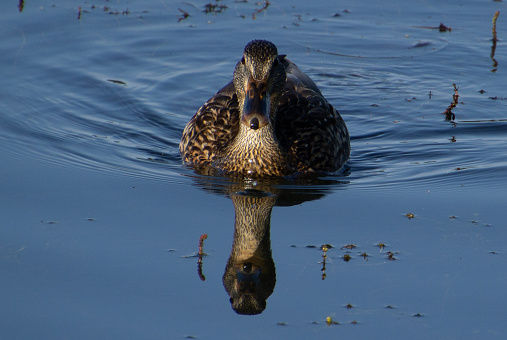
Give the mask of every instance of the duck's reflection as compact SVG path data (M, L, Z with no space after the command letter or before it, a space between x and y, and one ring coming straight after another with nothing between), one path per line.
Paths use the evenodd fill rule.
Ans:
M271 212L276 200L276 196L259 190L248 189L231 195L235 210L234 238L232 248L223 277L223 284L230 297L231 306L239 314L260 314L266 307L266 300L273 292L276 282L276 272L271 250L270 233L270 224Z
M271 213L274 206L290 206L321 198L331 191L335 190L345 183L344 177L338 177L322 179L315 177L291 179L265 179L261 181L251 180L235 180L207 175L202 177L198 175L193 178L196 185L206 191L231 198L235 211L234 238L231 252L225 270L222 281L225 288L230 298L231 306L236 313L249 315L260 314L266 309L266 301L273 292L276 284L276 271L271 249L270 230Z

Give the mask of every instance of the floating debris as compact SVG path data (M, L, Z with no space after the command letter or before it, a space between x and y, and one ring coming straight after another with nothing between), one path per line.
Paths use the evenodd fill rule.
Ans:
M210 13L220 13L224 11L228 8L226 5L221 4L217 4L218 0L215 0L217 1L213 4L214 3L209 3L205 5L204 4L205 9L203 12L207 14Z
M208 235L206 234L202 234L199 239L199 255L203 255L204 254L203 251L203 244L204 240L208 238Z
M345 308L350 310L351 309L355 307L351 304L349 303L343 307L345 307Z
M416 217L415 216L413 213L408 213L403 216L405 216L410 220Z
M104 11L108 12L108 14L117 15L121 15L119 14L125 15L129 15L130 13L129 9L128 8L122 11L117 11L119 10L113 11L115 10L110 10L110 8L105 6L104 9Z
M181 20L187 19L190 15L189 13L179 8L178 9L182 14L182 16L178 18L178 22L183 21Z
M107 79L107 81L115 84L126 85L124 86L128 85L124 82L119 80Z
M437 29L441 32L451 32L452 28L447 26L442 23L441 22L439 26L414 26L415 28L432 29Z
M453 83L454 92L453 97L453 101L443 113L446 117L445 119L450 121L455 119L455 114L451 111L458 105L458 101L459 95L457 86Z
M423 315L419 313L417 313L412 316L414 317L423 317Z
M333 248L333 246L329 244L323 244L325 245L321 245L321 250L326 251L332 248Z
M86 10L82 10L82 8L80 7L78 7L78 14L77 19L80 20L82 15L82 13L90 13Z
M198 262L198 275L201 280L201 281L205 281L206 278L202 272L203 261L202 260L203 256L206 255L203 251L203 244L205 239L207 239L208 235L206 234L202 234L199 239L199 243Z
M378 243L376 246L380 248L380 250L381 250L387 246L383 243Z
M438 28L440 32L451 32L451 27L448 27L446 26L442 23L441 22Z
M295 26L300 26L300 23L303 22L302 15L300 14L295 14L294 16L297 18L291 23Z
M349 262L352 258L350 255L346 254L342 257L345 262Z
M352 249L358 247L354 244L348 244L344 246L340 249Z
M277 325L280 326L287 326L287 323L283 322L277 322Z
M329 317L326 317L326 323L328 326L335 325L339 325L339 322L335 321L332 320L331 316L327 316Z
M390 251L389 252L388 250L387 255L388 260L393 261L398 259L394 257L394 253Z
M323 258L322 264L323 264L321 271L322 271L322 275L321 276L322 280L325 280L326 276L326 266L327 252L330 247L331 249L331 246L329 245L322 245L321 248L323 251L322 259Z
M257 15L258 14L266 10L270 6L270 2L268 0L264 0L264 6L261 8L255 11L252 15L252 19L255 20ZM260 4L259 2L258 4Z
M499 11L496 11L493 17L492 24L492 32L493 36L492 41L492 45L490 57L493 62L493 68L490 72L496 72L497 70L498 63L494 57L495 55L497 40L496 22L497 20L499 15Z

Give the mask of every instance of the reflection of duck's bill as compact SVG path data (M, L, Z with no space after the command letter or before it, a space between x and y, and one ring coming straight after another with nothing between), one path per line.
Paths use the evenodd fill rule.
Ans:
M255 293L258 284L261 271L261 268L257 267L253 268L251 264L245 264L242 269L238 268L236 271L237 277L236 285L237 283L237 291L241 293Z

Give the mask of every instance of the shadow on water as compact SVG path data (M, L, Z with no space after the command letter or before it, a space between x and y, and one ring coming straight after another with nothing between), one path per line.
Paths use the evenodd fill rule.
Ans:
M215 194L227 196L232 200L235 212L234 233L232 247L222 280L224 287L230 298L231 307L236 313L244 315L254 315L262 313L266 308L267 300L273 292L276 284L276 267L272 256L270 235L271 221L271 214L274 206L290 206L322 198L328 193L346 184L345 178L346 172L340 177L302 177L287 179L276 178L259 180L247 179L242 181L224 177L208 177L196 175L193 179L196 186ZM198 276L202 279L202 250L201 248L198 266Z

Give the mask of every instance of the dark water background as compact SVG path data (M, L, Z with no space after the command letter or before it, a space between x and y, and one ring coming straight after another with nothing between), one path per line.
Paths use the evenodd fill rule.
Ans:
M192 337L201 339L240 338L383 338L502 339L507 336L505 283L507 279L507 100L507 14L505 1L377 1L373 2L275 1L261 11L266 3L219 1L228 8L205 14L207 1L54 1L2 1L0 5L0 308L0 339L166 339ZM329 101L340 110L352 137L352 156L345 172L309 183L249 183L245 185L275 192L289 202L273 208L271 219L271 243L278 282L264 312L257 316L236 315L221 282L233 239L235 212L229 194L239 185L220 178L204 178L181 166L177 148L183 127L200 105L228 81L246 43L255 38L269 39L315 81ZM204 245L203 282L197 272L198 239L205 232L209 236ZM451 121L442 114L453 101L453 83L458 87L459 101ZM322 280L322 244L332 244L326 259L326 279ZM493 46L492 17L498 10L497 41ZM450 27L452 31L439 32L440 23ZM327 316L340 323L327 326ZM356 249L341 248L355 243Z

